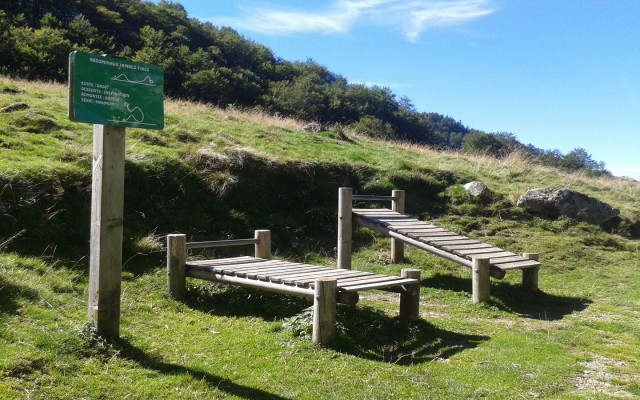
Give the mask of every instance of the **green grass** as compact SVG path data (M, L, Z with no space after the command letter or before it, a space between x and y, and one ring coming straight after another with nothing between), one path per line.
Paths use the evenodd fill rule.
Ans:
M532 166L516 156L501 161L433 150L407 144L380 142L338 130L316 133L297 132L302 123L252 112L224 111L182 101L168 101L165 131L131 130L127 132L124 262L120 340L107 341L95 336L85 324L88 283L87 265L91 155L91 126L66 120L66 89L58 85L0 79L0 107L21 100L31 108L0 116L0 398L86 398L325 398L348 399L377 398L603 399L640 397L640 242L637 231L640 214L639 183L612 179L595 179ZM176 301L167 296L163 244L166 233L185 232L191 240L247 236L256 228L272 228L276 257L335 266L335 217L338 186L352 184L359 193L387 194L395 187L407 190L407 212L422 218L430 218L443 227L516 252L538 252L543 265L540 274L541 293L532 294L519 290L520 272L512 271L501 281L492 281L492 298L487 304L472 305L470 274L468 269L408 247L403 264L390 264L389 240L362 228L355 231L354 269L399 275L401 268L419 268L422 274L420 320L411 324L398 321L398 295L381 292L364 292L357 307L338 307L338 338L328 347L309 343L309 301L233 287L190 281L185 302ZM531 216L514 207L517 197L531 187L568 187L594 196L621 209L621 218L602 228L564 218L550 219ZM483 180L496 194L490 205L469 200L453 186L474 179Z

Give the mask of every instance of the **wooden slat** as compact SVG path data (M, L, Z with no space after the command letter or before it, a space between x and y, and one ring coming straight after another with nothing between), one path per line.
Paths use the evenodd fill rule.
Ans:
M286 262L283 262L274 260L274 262L264 262L261 264L246 265L240 266L236 265L232 265L218 266L212 268L217 271L218 271L227 275L232 275L236 274L250 271L254 271L260 269L286 265Z
M294 277L304 277L305 275L312 276L318 273L329 273L335 270L335 268L323 267L317 267L321 269L315 270L309 270L293 271L270 275L270 279L282 280Z
M358 216L369 219L374 220L409 220L418 221L414 219L397 213L390 214L376 213L357 213Z
M193 266L205 266L211 268L235 268L239 269L244 268L248 268L260 265L270 265L282 262L282 261L277 260L254 259L247 262L238 263L234 262L225 263L199 264ZM186 265L191 265L190 263Z
M430 225L421 225L415 224L417 225L413 225L403 226L397 229L400 232L405 231L418 232L422 231L427 232L447 232L447 230Z
M200 260L191 260L186 262L186 265L210 265L223 264L240 263L244 263L258 260L262 260L252 257L247 256L243 257L237 257L225 259Z
M310 285L313 286L316 279L320 277L324 277L335 278L337 282L338 287L340 287L341 282L349 281L353 279L361 279L379 275L373 274L364 274L360 271L349 271L353 273L340 273L336 274L337 269L330 268L334 272L327 272L322 275L314 277L292 277L282 282L286 284L291 284L296 286L305 287Z
M331 273L330 269L324 270L311 273L278 277L271 277L271 281L278 281L287 284L291 285L295 285L295 281L301 281L306 278L315 277L323 277Z
M226 275L232 275L241 277L245 277L249 273L256 273L259 271L271 270L272 268L276 268L283 267L283 265L266 265L268 266L257 267L257 266L250 269L234 269L233 267L219 268L212 269L216 272L222 273Z
M285 261L277 260L271 260L275 262L273 262L268 264L263 262L263 265L258 264L254 266L237 266L239 267L234 269L239 272L245 272L258 271L262 269L269 268L289 268L311 266L307 264L297 263Z
M475 244L451 245L441 246L445 249L451 251L459 250L472 249L489 248L493 247L492 245L484 243L477 243Z
M393 212L383 212L357 213L357 214L366 218L385 218L393 220L396 219L404 219L417 221L417 219L409 217L409 216L392 211Z
M368 219L364 218L368 221L373 224L381 226L387 226L390 225L386 222L381 221L377 219ZM361 218L363 217L359 217L357 218Z
M384 214L364 213L354 213L354 216L371 220L375 220L381 218L389 217L390 218L398 218L403 217L399 214Z
M467 239L466 237L462 236L437 236L435 237L427 236L413 235L419 238L417 239L426 243L436 242L440 242L454 240L458 240Z
M392 285L388 282L383 282L350 286L340 288L344 291L349 292L364 290L382 289L407 285L417 285L420 283L415 279L399 279L394 281Z
M491 258L489 262L493 265L501 264L502 263L515 262L524 261L525 259L521 256L515 255L517 256L508 256L496 258Z
M222 269L236 271L251 271L256 269L260 269L276 267L287 266L291 266L291 263L285 261L275 260L269 260L261 263L242 264L238 264L226 265L215 266L216 269Z
M359 281L363 280L374 279L383 277L384 278L388 278L389 276L381 274L373 274L365 276L360 276L346 277L340 280L338 284L343 286L348 285L349 285L354 281ZM397 277L391 277L394 278L399 278Z
M351 280L342 281L339 285L339 287L344 287L357 285L370 283L383 282L389 282L394 281L399 279L398 277L392 276L376 275L371 277L367 277L355 278Z
M401 229L405 226L409 226L412 224L406 224L401 221L383 221L379 219L375 219L371 222L373 222L377 224L395 229Z
M334 272L326 276L336 278L339 284L343 280L355 277L366 276L371 275L375 275L374 273L352 270L333 269ZM315 281L315 278L307 278L296 281L296 284L307 284Z
M352 199L354 200L371 201L391 201L395 199L395 197L394 196L374 195L352 195Z
M249 269L245 269L237 271L238 274L242 274L242 276L246 276L252 278L258 274L267 273L273 274L282 271L295 271L300 270L306 267L311 267L303 265L291 264L277 264L271 266L261 267L257 267Z
M407 234L407 235L419 238L444 237L458 236L460 236L455 233L446 231L431 232L419 231L416 232L412 231L410 232L399 232L402 233Z
M541 265L542 264L537 261L533 260L523 260L525 261L501 264L495 265L499 268L503 270L519 269L526 268L537 267Z
M259 271L249 274L247 274L247 277L266 281L272 280L272 277L276 275L288 274L309 273L318 271L326 267L314 266L309 266L307 267L295 267L284 269L280 269L272 271L271 270Z
M206 269L220 273L233 274L237 270L243 270L238 264L219 264L217 265L187 265L187 268L196 268L202 270ZM251 263L251 268L256 268L259 266L266 267L275 265L271 263L267 264L266 261L261 263ZM239 264L242 265L250 265L248 264Z
M294 266L290 268L283 269L271 271L267 270L263 271L258 271L256 272L260 278L260 279L264 279L264 277L279 277L295 275L300 274L311 273L328 269L330 270L332 269L327 267L321 266L317 266L304 264L300 266Z
M508 257L513 256L516 254L510 252L502 251L504 252L488 253L473 255L469 255L463 256L469 259L473 259L473 256L481 256L487 258L494 259L492 258Z
M314 269L299 271L300 272L293 271L285 272L268 276L261 276L260 279L263 280L269 280L275 282L281 282L287 284L293 284L293 279L297 278L302 279L312 277L318 277L323 276L329 273L334 269L326 267L322 267L319 269Z
M365 215L368 214L373 214L377 213L382 214L399 215L403 215L401 214L396 212L385 208L374 209L374 208L369 209L357 208L353 208L352 211L353 213Z
M465 239L453 239L449 241L441 241L438 245L442 247L452 245L457 245L466 244L464 245L477 244L481 242L474 240L467 238Z
M191 249L214 248L219 247L238 246L245 245L258 244L257 239L252 238L250 239L242 239L220 240L213 241L195 242L187 242L185 245L186 249Z
M490 248L474 249L469 249L457 250L453 252L456 254L466 256L466 255L470 256L475 255L504 252L504 250L496 247L488 247ZM514 255L516 254L511 253Z
M448 232L446 229L433 226L418 224L402 224L404 225L399 225L398 224L397 229L409 230L421 231L432 232L439 231Z
M406 217L376 217L375 220L390 223L388 224L407 225L413 225L420 222L418 220Z

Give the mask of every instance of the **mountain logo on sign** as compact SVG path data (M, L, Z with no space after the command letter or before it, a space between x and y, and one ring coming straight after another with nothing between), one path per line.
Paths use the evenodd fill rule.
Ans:
M128 113L126 117L120 119L116 118L110 119L109 122L114 122L135 125L145 125L154 126L157 124L149 123L143 123L145 117L144 113L140 107L135 107L131 108L129 103L125 102L124 104Z
M156 86L150 76L146 76L144 79L137 81L129 79L126 74L121 74L111 78L111 80L115 81L128 83L155 87Z
M129 113L129 115L120 122L131 122L140 123L144 121L144 114L140 107L134 107L132 110L129 106L129 103L125 102L124 104L127 109Z

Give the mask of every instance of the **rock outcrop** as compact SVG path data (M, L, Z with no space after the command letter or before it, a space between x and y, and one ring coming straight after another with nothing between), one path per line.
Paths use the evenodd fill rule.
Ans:
M478 181L473 181L464 185L464 189L473 197L483 199L487 199L491 197L492 193L490 189L482 182Z
M608 221L619 215L619 210L599 200L587 195L567 189L538 188L529 190L519 198L517 205L531 212L542 214L549 216L566 216L578 220L598 225Z
M0 112L6 113L11 112L22 110L29 108L30 107L26 104L21 102L17 102L8 105L4 107L0 108Z
M319 123L315 122L312 122L302 127L299 131L304 132L308 132L317 133L322 131L323 130L323 126Z

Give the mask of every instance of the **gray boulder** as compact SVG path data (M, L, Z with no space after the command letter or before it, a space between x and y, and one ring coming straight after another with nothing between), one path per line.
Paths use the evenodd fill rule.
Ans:
M566 216L578 220L598 225L608 221L619 215L619 210L599 200L584 194L566 189L537 188L529 190L519 198L517 205L531 212L538 213L550 216Z
M482 199L486 199L490 197L492 193L490 189L483 183L479 181L473 181L464 185L464 189L473 197Z
M312 122L302 127L299 131L304 132L308 132L317 133L322 131L323 130L323 126L319 123L315 122Z

